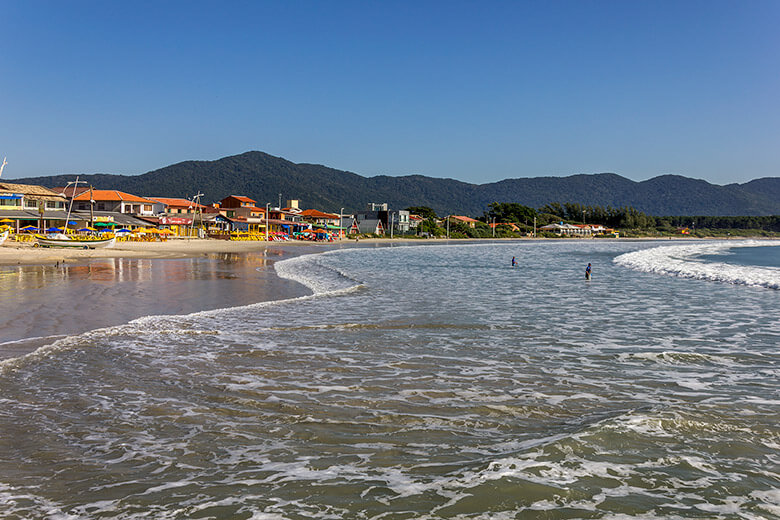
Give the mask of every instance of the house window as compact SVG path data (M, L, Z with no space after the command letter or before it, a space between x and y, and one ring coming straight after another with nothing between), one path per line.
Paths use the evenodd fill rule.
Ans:
M87 203L79 202L77 208L79 210L87 210L89 209L89 205Z
M147 212L151 212L152 210L152 205L144 205L143 207L143 211Z
M36 200L28 200L30 199L26 200L24 206L27 208L37 208L38 206L38 201Z
M105 203L100 202L98 203L97 204L97 210L101 211L105 211Z
M56 209L57 206L56 201L48 201L45 203L45 207L48 209Z

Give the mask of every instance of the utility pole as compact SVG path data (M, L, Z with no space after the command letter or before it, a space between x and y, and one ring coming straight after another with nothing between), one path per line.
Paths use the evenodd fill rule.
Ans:
M270 202L266 204L266 214L265 239L267 243L269 239L269 212Z
M94 217L94 204L95 202L93 196L93 187L94 186L90 185L90 227L93 227Z
M537 219L535 215L534 218L534 226L533 237L536 238L537 232Z
M448 215L447 218L447 240L449 240L450 236L450 216L452 215Z
M496 228L495 217L493 217L493 234L492 232L493 238L495 238Z

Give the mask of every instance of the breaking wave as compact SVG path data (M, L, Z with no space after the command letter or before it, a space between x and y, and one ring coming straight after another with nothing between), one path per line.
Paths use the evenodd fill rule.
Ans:
M725 255L733 248L744 247L779 246L780 241L743 241L741 242L689 244L684 245L664 246L627 253L616 257L612 262L625 267L640 271L689 278L780 290L780 268L738 265L721 262L704 261L702 255Z
M279 277L295 281L309 288L316 295L339 293L350 291L359 287L360 283L351 278L344 273L333 267L325 265L321 259L329 255L343 253L338 251L316 255L305 255L281 261L274 264L274 269Z

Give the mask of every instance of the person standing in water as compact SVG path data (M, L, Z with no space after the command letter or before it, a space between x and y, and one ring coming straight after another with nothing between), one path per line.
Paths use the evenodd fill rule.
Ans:
M516 264L516 259L513 255L512 261L511 263L512 267L515 267L517 263Z
M588 264L585 270L585 278L586 280L590 280L591 278L591 263L588 263Z

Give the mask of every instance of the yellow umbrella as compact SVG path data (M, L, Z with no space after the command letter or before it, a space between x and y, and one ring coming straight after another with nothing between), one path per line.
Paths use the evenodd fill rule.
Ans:
M166 235L174 234L171 230L167 229L163 229L163 230L158 231L158 233L163 234L168 234Z
M0 222L4 222L11 223L15 222L15 221L11 219L6 218L1 220L0 221Z

